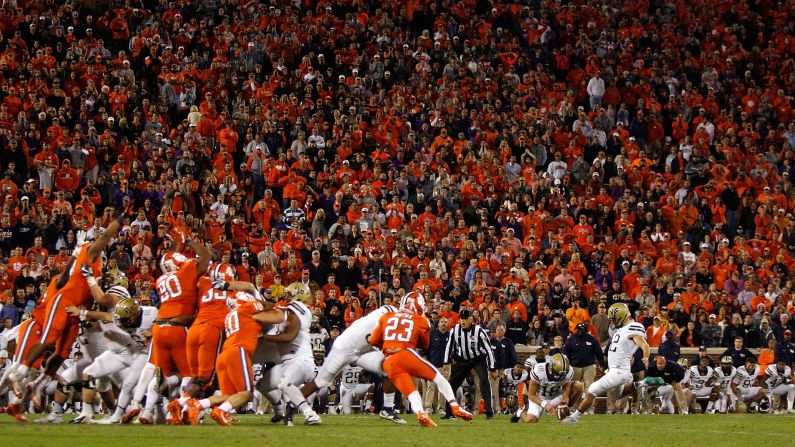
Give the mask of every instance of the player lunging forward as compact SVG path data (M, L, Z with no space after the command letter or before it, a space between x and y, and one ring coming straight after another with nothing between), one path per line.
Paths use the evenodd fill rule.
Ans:
M578 409L561 422L568 423L577 423L582 414L590 408L596 397L615 387L624 385L632 382L633 378L631 371L631 360L636 349L641 348L643 352L642 357L644 368L648 368L649 356L649 346L645 338L645 328L639 323L635 322L626 304L620 303L615 303L608 309L608 317L616 330L610 342L608 353L608 372L598 380L590 385Z
M425 427L437 427L424 409L421 396L413 382L412 377L433 381L450 405L454 416L468 421L472 419L472 415L458 405L455 395L449 383L433 365L419 355L416 349L426 350L430 343L430 325L424 315L425 303L424 295L411 291L401 299L399 312L390 312L383 315L370 337L370 342L373 346L381 348L386 357L383 367L389 378L401 393L408 398L411 408L417 415L418 422Z

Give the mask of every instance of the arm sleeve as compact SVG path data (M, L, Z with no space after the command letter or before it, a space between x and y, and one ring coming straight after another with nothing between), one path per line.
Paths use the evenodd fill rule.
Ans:
M455 326L450 332L445 350L444 357L444 361L443 359L444 364L450 363L453 349L455 341L454 341L457 332L458 326Z
M483 346L483 350L486 351L488 367L490 369L495 369L495 359L493 349L491 348L491 344L487 334L481 327L479 330L479 337Z

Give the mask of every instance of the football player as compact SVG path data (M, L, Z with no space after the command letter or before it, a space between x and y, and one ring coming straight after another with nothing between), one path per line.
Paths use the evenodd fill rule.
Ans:
M316 377L301 389L305 397L314 393L319 389L325 388L332 384L335 378L347 365L354 364L373 374L386 375L382 366L385 357L382 352L373 348L368 342L368 338L375 328L381 316L389 312L397 312L396 308L390 305L384 305L355 321L335 339L331 350ZM378 415L382 418L398 424L406 424L405 420L401 419L394 410L395 392L395 386L388 380L384 380L383 409Z
M795 384L792 369L786 364L786 360L782 357L778 357L775 364L772 364L767 367L764 374L764 380L768 395L773 396L780 396L781 399L786 399L787 413L795 413L793 406L795 399ZM783 405L780 405L781 408L783 412Z
M737 371L733 364L733 359L729 356L722 356L719 367L714 369L715 387L717 389L718 397L715 410L721 413L726 413L734 405L735 395L729 391L732 389L732 383Z
M236 277L234 269L230 264L222 263L215 263L208 270L208 274L201 277L198 285L199 293L198 312L188 331L186 339L186 356L191 375L189 384L180 398L168 405L176 411L182 407L183 415L187 414L188 400L198 398L201 392L212 380L216 362L216 358L221 349L222 343L222 334L225 318L228 312L226 301L230 296L230 292L224 290L216 289L213 284L232 282ZM187 417L187 422L194 425L199 423L198 418L191 419Z
M310 343L309 329L312 318L311 311L307 305L312 302L312 294L308 286L301 282L294 282L285 288L282 299L290 303L283 307L278 307L273 311L284 318L278 323L278 333L262 335L263 343L275 343L281 362L266 372L260 384L262 393L270 399L274 397L272 391L279 390L289 408L300 411L304 416L306 425L319 425L322 421L309 403L299 387L311 379L314 367L314 356ZM285 411L285 423L291 427L291 412ZM273 402L275 407L281 403Z
M751 402L750 410L763 399L768 395L763 388L756 385L759 374L759 367L754 357L750 356L746 358L745 364L739 367L731 383L731 387L733 392L738 399L747 403Z
M88 242L76 247L70 260L71 264L67 264L65 268L47 300L42 327L41 339L31 347L25 358L21 360L19 366L8 377L13 388L20 394L22 378L26 377L29 369L46 350L52 352L46 364L44 373L50 377L54 376L64 359L68 358L79 331L79 322L68 314L65 309L69 306L86 308L90 307L91 296L89 281L96 282L95 276L102 276L102 260L101 255L112 239L117 233L124 215L120 212L118 217L105 229L96 241ZM87 267L92 275L77 274L77 270L85 272Z
M121 286L112 286L104 295L112 295L109 299L115 302L112 312L87 311L70 307L66 310L80 318L106 322L102 326L104 336L109 340L108 349L100 355L83 371L82 384L82 399L84 403L80 415L71 421L72 424L89 423L108 424L119 423L130 401L133 388L137 383L148 357L148 342L157 312L157 308L150 306L140 306L139 302L131 297L127 289ZM94 402L96 391L105 392L111 387L111 378L120 372L124 378L114 414L100 420L94 421L94 406L86 403ZM95 292L93 285L92 294L103 293L99 290Z
M186 341L188 328L194 316L198 301L198 280L207 271L211 257L210 251L201 243L188 239L183 239L183 244L190 247L198 256L194 259L189 259L177 251L165 253L161 259L161 267L162 275L156 279L157 292L161 302L153 329L150 361L155 367L154 374L147 391L146 406L138 421L143 424L151 423L154 407L159 403L161 394L166 387L173 388L180 384L180 389L185 390L189 389L191 375L187 359ZM167 407L169 414L168 424L183 424L183 406L177 400L169 402Z
M688 375L688 387L685 392L688 405L691 410L697 405L697 398L704 397L709 397L709 402L706 409L708 413L714 412L715 403L719 395L713 390L713 386L716 381L714 375L714 369L709 364L709 357L704 356L699 358L698 363L689 368Z
M425 301L423 294L412 291L401 298L399 311L386 313L382 315L369 340L370 344L381 349L386 357L384 361L383 368L390 380L408 400L412 409L417 415L417 419L420 424L427 427L437 427L424 409L421 396L413 382L412 377L433 381L450 405L453 415L467 421L472 420L472 415L459 406L450 384L434 366L418 354L416 349L426 350L430 342L430 324L424 315Z
M256 348L263 324L272 324L281 321L283 315L265 310L268 303L264 303L255 289L252 293L238 291L228 301L229 311L225 320L226 339L216 364L220 394L199 400L194 404L192 400L188 406L189 419L197 419L200 411L213 407L211 417L222 426L230 426L234 423L230 414L250 400L254 390L254 375L251 358Z
M528 423L534 423L538 422L542 414L547 413L556 415L559 407L568 408L569 403L576 402L581 396L584 388L581 382L572 380L574 372L567 357L560 353L551 355L548 362L536 364L530 373L526 393L527 401L526 408L521 408L512 416L511 421L515 423L521 420Z
M646 340L646 330L640 323L635 322L626 304L622 303L614 303L608 310L608 318L615 328L615 332L611 339L608 351L608 370L601 378L590 385L578 409L561 421L565 423L577 423L582 414L590 408L594 401L596 396L604 393L609 389L632 382L633 378L631 371L631 360L634 353L639 347L642 351L642 360L644 367L648 369L649 355L649 346Z
M342 408L341 414L352 414L352 404L354 400L360 401L366 397L372 390L372 384L362 379L367 379L367 374L361 367L355 366L349 366L344 368L341 374L340 385L340 404ZM362 412L370 406L367 403L361 406Z
M524 368L524 364L521 362L517 362L513 368L507 369L504 371L502 377L504 385L504 391L507 409L512 412L516 410L517 406L524 406L524 401L519 392L519 388L520 384L525 383L529 376L529 372Z

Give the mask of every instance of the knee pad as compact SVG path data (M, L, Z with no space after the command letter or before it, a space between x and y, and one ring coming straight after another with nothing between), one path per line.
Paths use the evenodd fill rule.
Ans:
M72 389L73 388L69 385L61 382L58 382L56 386L56 390L59 391L64 394L69 394Z
M104 378L96 379L95 382L96 390L101 393L103 393L111 390L112 386L112 382L109 377L102 377Z

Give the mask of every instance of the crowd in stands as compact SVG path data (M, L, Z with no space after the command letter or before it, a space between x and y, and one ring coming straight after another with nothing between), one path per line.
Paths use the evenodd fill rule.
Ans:
M153 287L160 254L174 244L173 233L192 233L212 247L219 262L233 263L241 280L254 282L266 296L278 301L285 284L309 281L316 296L315 311L327 332L340 331L375 307L413 289L426 294L435 320L444 317L452 328L461 309L470 308L484 327L506 326L506 336L517 344L558 343L583 321L603 344L610 334L605 310L612 302L625 301L658 345L668 330L685 346L731 347L739 334L750 348L766 347L795 327L792 275L795 245L795 128L791 95L795 88L791 2L760 0L650 2L646 0L494 2L485 0L190 1L15 1L0 5L0 228L2 316L5 326L17 324L78 244L91 239L120 212L126 216L124 229L107 252L106 274L127 277L129 289L143 301L159 302Z

